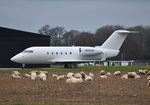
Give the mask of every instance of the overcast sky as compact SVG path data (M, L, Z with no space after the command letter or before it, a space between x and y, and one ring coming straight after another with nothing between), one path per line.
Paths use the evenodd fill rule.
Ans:
M0 26L15 29L32 32L37 32L43 25L47 24L51 26L52 27L59 26L63 26L67 30L75 29L76 30L83 31L94 32L99 28L102 26L109 25L122 25L126 27L134 26L139 25L150 25L150 0L0 0Z

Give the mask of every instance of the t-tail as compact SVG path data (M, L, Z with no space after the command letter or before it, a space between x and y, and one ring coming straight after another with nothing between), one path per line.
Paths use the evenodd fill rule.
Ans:
M133 31L121 30L116 30L118 31L113 32L113 34L103 43L101 47L103 48L110 49L119 50L121 46L125 40L128 34L130 34L139 33L137 31Z

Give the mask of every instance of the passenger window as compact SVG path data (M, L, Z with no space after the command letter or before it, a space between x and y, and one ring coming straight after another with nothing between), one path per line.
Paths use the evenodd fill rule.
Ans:
M53 55L53 51L51 54Z
M56 55L58 55L58 52L56 52Z
M70 52L70 55L72 55L72 52Z
M64 53L61 52L60 54L62 55Z
M67 52L65 52L65 55L67 55Z
M47 52L47 55L49 55L49 52Z

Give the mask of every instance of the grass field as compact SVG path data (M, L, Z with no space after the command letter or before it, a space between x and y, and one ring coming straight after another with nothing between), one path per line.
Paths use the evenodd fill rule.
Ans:
M61 70L59 71L63 70L61 71L66 70L80 70L78 71L85 70L98 70L98 67L96 66L82 66L75 68L71 68L67 69L62 66L51 66L51 68L32 68L18 69L14 69L16 68L12 69L14 68L10 69L6 70L8 69L0 69L0 71L4 71L7 72L15 70L20 71L24 71L39 70L43 70L52 71L56 71L54 70L58 71ZM143 69L143 70L147 68L144 66L102 66L101 65L100 70L111 70L109 71L114 70L136 70ZM150 68L147 69L150 70Z
M101 84L104 84L105 83L104 87L102 87L102 85L99 86L101 90L101 95L99 97L106 98L106 99L110 97L112 98L112 97L116 97L118 95L122 94L122 92L124 93L124 96L119 96L119 97L125 97L126 99L127 97L125 97L125 96L128 96L129 95L131 99L136 99L134 97L137 97L137 98L139 97L141 98L140 96L141 96L141 94L145 94L143 96L146 96L146 95L149 96L149 94L147 93L148 88L145 85L146 83L145 82L146 82L146 79L143 79L147 77L143 77L142 80L140 80L144 85L138 85L138 80L137 83L135 83L136 81L128 81L127 83L126 81L122 81L120 82L120 80L114 77L111 78L111 79L115 79L111 81L109 80L110 81L104 80L104 81L98 79L95 79L95 83L93 83L94 87L96 83L101 83ZM70 70L70 71L74 71L77 70L77 71L84 71L84 70L87 70L85 72L91 72L92 71L92 72L95 72L95 76L98 71L98 67L97 66L81 66L81 67L77 67L77 68L66 69L63 66L52 66L51 68L30 68L30 69L15 69L15 68L14 69L12 68L12 69L9 68L9 69L7 69L5 68L5 69L0 69L0 72L4 74L6 74L6 75L9 74L9 72L14 71L14 70L17 70L17 71L22 71L23 73L24 71L31 71L31 70L46 70L46 71L49 71L51 73L52 72L53 73L53 72L56 73L57 70L59 73L63 73L65 71L65 72L68 72ZM13 101L11 102L11 101L2 101L0 102L0 105L85 105L85 104L66 104L66 103L24 103L25 102ZM146 69L145 66L102 66L100 67L101 70L107 70L108 71L108 70L110 71L113 72L114 70L122 70L123 72L126 72L126 70L139 70L139 69ZM61 82L58 83L56 82L56 83L51 83L51 82L55 82L55 81L47 81L47 82L42 83L43 85L42 86L40 82L36 82L34 85L41 86L38 88L39 89L39 91L42 91L42 90L40 90L40 89L44 89L42 87L44 87L44 88L48 86L50 88L54 86L55 88L54 88L55 90L54 91L56 91L56 93L59 92L59 88L58 88L58 91L57 91L57 88L56 87L60 85ZM30 86L32 86L33 83L32 83L33 82L27 79L18 80L18 81L11 80L9 77L7 77L7 80L9 80L7 81L7 86L9 81L10 81L10 84L11 82L15 82L16 83L16 85L18 84L19 87L21 86L21 82L24 88L24 84L25 82L30 82L31 84L28 86L27 91L30 91L28 90L29 88L32 88ZM118 86L117 85L114 85L114 87L113 88L115 89L118 88L118 86L120 86L119 89L122 89L122 86L124 90L122 91L121 90L115 91L115 92L111 91L111 88L109 88L109 85L106 85L106 84L112 84L112 85L116 83L117 84L119 83L119 85ZM137 86L139 87L139 90L137 90L135 89L135 91L134 90L132 90L132 86L131 83L135 83L134 85L135 85L135 88ZM87 87L90 87L90 89L92 89L92 90L96 90L95 88L92 89L91 85L92 86L92 83L90 84L89 83L86 83L84 85L87 85ZM106 90L110 90L113 94L110 95L110 93L109 92L107 93L107 91ZM136 96L132 96L130 93L134 93L137 94ZM124 102L123 104L118 104L118 105L131 105L131 104L125 104ZM123 87L123 86L125 86L124 84L128 84L126 86L129 86L128 88ZM146 87L146 89L147 89L146 91L144 91L143 90L141 91L141 89L145 89L145 87ZM81 86L80 86L80 84L79 85L77 85L77 87L82 87L82 83ZM76 88L73 88L71 91L76 90ZM117 105L113 103L108 105ZM64 87L68 87L63 85L62 87L64 89ZM4 91L6 89L2 88L2 91ZM50 89L47 90L49 92ZM22 95L22 91L20 90ZM105 97L105 95L109 97ZM129 90L131 91L128 93ZM121 83L124 82L124 84ZM129 86L129 83L131 86ZM144 88L142 86L145 86ZM139 92L139 93L136 93L136 92ZM101 105L101 104L98 104L98 105ZM147 105L147 104L144 104L144 105ZM109 83L109 81L111 82ZM27 86L27 84L25 86ZM49 84L51 84L50 86ZM11 84L10 86L12 86ZM116 88L115 86L117 86ZM13 93L14 91L12 91ZM121 93L119 93L121 91ZM116 93L115 95L114 93ZM113 96L111 97L111 95ZM19 102L18 104L17 102ZM51 79L48 79L51 80ZM19 91L16 89L16 90ZM11 90L10 93L11 93ZM145 93L142 93L145 92ZM131 100L128 100L131 101ZM138 101L141 102L141 101ZM89 91L89 89L88 90ZM75 91L74 92L75 93Z
M54 103L46 103L48 104L42 103L0 103L0 105L85 105L83 104L66 104L62 103L58 104Z

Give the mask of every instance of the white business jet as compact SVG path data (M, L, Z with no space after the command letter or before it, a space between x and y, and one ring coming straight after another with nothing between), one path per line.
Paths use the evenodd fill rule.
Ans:
M65 47L61 46L54 47L48 46L29 47L20 53L11 58L11 61L13 61L17 63L26 64L46 64L57 63L61 63L65 64L64 68L69 68L73 67L73 64L76 63L89 62L100 61L104 61L108 58L114 57L118 55L119 51L120 48L126 38L128 34L136 33L138 32L132 31L122 30L118 30L114 32L113 33L101 46L90 47L78 46L67 47L66 45Z

